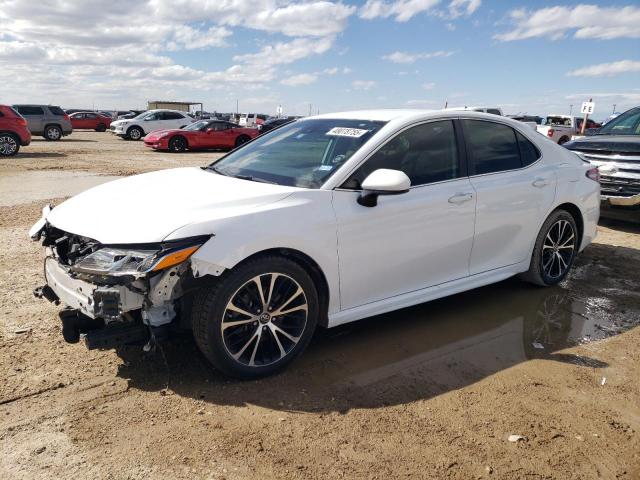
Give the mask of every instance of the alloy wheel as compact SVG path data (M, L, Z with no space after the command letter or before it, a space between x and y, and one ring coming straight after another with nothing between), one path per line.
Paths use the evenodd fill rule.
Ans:
M13 155L16 151L18 146L15 138L10 135L4 135L0 137L0 154L6 156Z
M576 246L576 237L573 226L568 220L560 219L551 226L545 238L543 245L542 258L541 257L543 274L552 279L556 279L566 274L572 262Z
M49 139L52 140L57 140L60 138L61 134L60 130L56 127L50 127L48 130L47 134Z
M137 128L133 128L129 133L129 137L134 140L138 140L141 138L141 134L139 130Z
M299 283L288 275L270 272L256 276L245 283L232 295L224 310L221 326L223 342L228 353L237 362L248 367L259 367L273 364L290 354L302 337L306 327L309 307L305 293Z

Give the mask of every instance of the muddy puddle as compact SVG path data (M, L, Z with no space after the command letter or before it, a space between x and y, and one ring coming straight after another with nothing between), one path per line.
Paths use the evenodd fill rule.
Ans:
M0 206L10 206L20 204L30 203L34 201L75 195L85 190L103 183L119 178L118 176L106 176L80 171L44 170L46 171L24 171L0 175Z
M306 411L369 408L404 403L434 396L469 385L502 370L532 359L567 363L590 369L604 368L608 365L593 356L581 356L557 352L565 348L598 340L620 333L640 323L640 318L635 311L611 314L598 298L582 295L569 288L539 288L513 279L501 283L399 311L328 330L319 329L307 351L285 372L275 377L253 382L236 382L225 379L213 372L188 336L163 344L166 362L158 355L144 359L129 346L120 353L128 365L120 369L120 375L129 379L132 387L155 390L167 387L177 394L224 404L257 404L265 407Z

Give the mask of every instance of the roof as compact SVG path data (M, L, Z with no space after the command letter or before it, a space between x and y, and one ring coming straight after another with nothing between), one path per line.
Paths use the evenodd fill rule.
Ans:
M177 101L152 100L147 102L150 104L155 103L157 103L171 105L200 105L203 103L201 102Z
M397 118L414 116L420 114L425 114L435 112L435 110L407 109L379 109L375 110L371 110L349 111L323 114L312 117L314 118L341 119L355 119L379 121L389 121Z

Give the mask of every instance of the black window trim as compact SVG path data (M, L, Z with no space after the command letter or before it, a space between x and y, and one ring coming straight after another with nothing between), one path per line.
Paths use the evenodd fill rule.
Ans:
M383 139L377 147L351 170L343 176L344 179L339 186L333 188L333 190L351 192L361 192L363 189L354 189L342 187L358 169L362 166L383 147L389 142L406 131L410 129L424 124L445 121L450 121L453 123L454 133L458 155L458 164L460 175L455 178L417 185L411 185L410 189L426 187L439 184L457 181L468 178L468 164L465 145L461 125L458 117L442 117L418 121L407 125L400 130L395 132Z
M467 154L466 162L468 169L468 178L473 178L525 170L541 162L543 158L543 153L533 140L530 139L523 131L516 127L507 123L490 119L462 116L458 118L460 125L460 129L463 135L463 140ZM539 155L536 161L524 167L522 165L522 155L517 137L515 136L519 154L521 166L517 168L479 174L475 174L475 165L472 155L468 152L467 137L464 131L463 120L471 120L499 124L510 128L516 132L520 133L523 137L533 144Z

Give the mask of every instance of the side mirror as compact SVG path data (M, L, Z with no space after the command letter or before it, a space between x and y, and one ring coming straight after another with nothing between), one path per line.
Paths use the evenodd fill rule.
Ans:
M368 207L373 207L377 205L377 200L379 195L394 195L406 193L409 191L411 184L409 177L402 171L389 169L377 169L364 179L362 186L362 191L357 200L359 204Z

